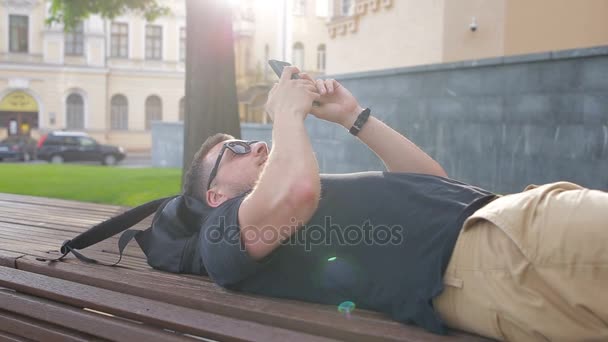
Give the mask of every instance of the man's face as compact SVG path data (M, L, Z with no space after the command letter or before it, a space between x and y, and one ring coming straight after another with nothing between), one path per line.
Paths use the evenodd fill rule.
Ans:
M221 158L221 160L217 168L217 172L210 189L215 189L225 194L234 196L252 189L259 177L268 157L268 148L266 142L257 142L250 145L252 152L238 155L226 148ZM224 144L235 140L227 140L217 144L212 148L206 157L208 164L211 168L215 164Z

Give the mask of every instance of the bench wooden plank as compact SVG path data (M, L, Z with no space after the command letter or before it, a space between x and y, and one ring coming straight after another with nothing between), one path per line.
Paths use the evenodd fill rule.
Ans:
M155 342L174 342L190 340L182 336L155 328L111 317L89 312L40 298L7 291L0 291L0 302L7 311L50 324L111 340L121 340Z
M3 310L0 310L0 331L8 333L38 341L47 341L51 342L58 341L71 341L86 342L91 340L93 336L70 331L66 329L43 322L34 320L29 318L7 312Z
M31 205L2 205L3 211L4 213L32 212L32 215L37 216L47 216L52 220L54 220L69 217L73 223L87 224L91 225L101 221L105 218L113 216L117 214L103 213L95 215L90 214L89 212L78 209L74 210L75 209L56 208L52 207Z
M319 334L338 339L351 340L358 339L385 341L443 341L449 338L429 333L417 327L404 325L398 322L390 320L381 314L364 310L356 310L349 319L337 312L336 308L324 305L249 295L225 290L209 281L199 281L195 278L185 279L178 275L169 275L166 279L158 278L155 274L135 270L117 269L79 263L61 262L49 264L25 256L17 261L17 268L46 275L151 299L160 300L177 305L275 326L287 329ZM451 336L451 341L471 341L477 338L471 336L463 337Z
M22 253L17 253L9 251L0 250L0 266L14 268L16 267L16 261L15 260L25 255Z
M33 227L44 228L52 230L63 231L72 233L75 236L93 226L91 225L83 225L71 224L71 222L66 222L65 217L61 217L57 222L44 215L40 216L37 216L33 214L28 215L23 213L6 213L0 212L0 222L10 223L20 225L26 227ZM146 219L136 225L132 228L143 230L150 226L151 222L151 219ZM99 222L106 219L107 217L102 218Z
M12 334L0 331L0 342L32 342L32 340L22 337L17 336Z
M208 338L235 341L253 340L268 341L272 340L293 341L331 341L327 338L292 331L201 311L103 289L33 273L4 267L0 267L0 286L13 289L23 293L44 298L77 307L84 307L137 321L157 327Z
M52 198L37 196L22 195L18 194L0 193L0 200L2 201L20 203L37 204L47 206L53 206L59 208L63 207L68 208L73 208L77 207L93 211L115 212L127 209L127 207L105 204L101 204L62 199Z

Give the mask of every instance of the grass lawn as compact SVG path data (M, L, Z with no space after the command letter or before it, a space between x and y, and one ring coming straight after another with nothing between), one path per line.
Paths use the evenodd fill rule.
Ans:
M99 203L129 206L136 206L151 200L180 193L181 175L181 169L147 168L136 168L132 169L98 166L79 165L23 164L8 164L0 163L0 192L57 198Z

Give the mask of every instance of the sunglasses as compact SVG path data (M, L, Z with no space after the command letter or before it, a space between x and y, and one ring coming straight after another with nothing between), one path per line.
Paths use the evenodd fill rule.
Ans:
M210 175L208 184L207 188L208 190L211 186L213 179L216 177L219 165L224 154L227 149L231 150L235 155L243 155L247 154L251 152L251 145L259 141L254 140L250 141L238 140L234 140L236 141L231 141L223 144L222 148L220 152Z

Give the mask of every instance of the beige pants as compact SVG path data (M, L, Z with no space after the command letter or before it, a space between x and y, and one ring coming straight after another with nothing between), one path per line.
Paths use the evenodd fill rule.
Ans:
M522 193L500 197L475 213L465 221L444 277L445 291L434 300L435 307L448 326L501 340L516 341L608 341L608 193L584 188L568 182L559 182L540 186L530 186Z

